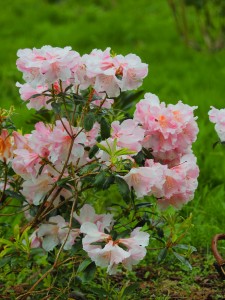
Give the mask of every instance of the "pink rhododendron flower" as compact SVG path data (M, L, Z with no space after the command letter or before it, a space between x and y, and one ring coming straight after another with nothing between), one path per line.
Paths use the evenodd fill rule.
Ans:
M101 107L106 109L110 109L113 103L114 103L114 99L110 99L106 98L106 97L105 93L99 93L95 91L93 97L94 100L91 103L91 108L92 106L96 106L100 107L101 105Z
M90 86L92 86L93 88L95 81L95 77L91 78L87 76L87 72L86 61L88 57L88 55L86 54L81 57L79 64L72 68L73 75L73 79L74 85L76 88L77 92L81 90L81 91L86 89Z
M48 129L41 121L35 125L36 129L32 134L22 136L22 135L16 132L13 132L14 142L14 158L12 162L12 166L15 172L25 179L30 179L38 174L39 169L42 167L43 160L42 162L42 158L48 159L49 152L48 147L49 147L48 138L51 131L49 127Z
M77 213L75 213L73 215L74 217L81 225L87 222L93 223L96 224L99 230L104 231L104 229L110 230L113 224L113 215L111 214L96 214L94 208L91 206L87 204L86 204L80 209L80 213L78 216Z
M49 110L53 109L52 108L51 103L46 102L52 98L51 92L47 84L43 85L39 85L35 87L32 87L29 83L21 84L17 81L16 86L19 87L19 91L21 99L27 102L27 105L28 109L34 108L35 110L39 110L44 107L45 108ZM54 92L54 94L57 94L61 92L61 87L62 87L63 90L68 86L70 85L70 81L68 80L64 82L61 82L61 86L60 86L58 82L54 82L53 86ZM37 94L42 94L38 97ZM31 97L34 96L35 94L35 97Z
M99 93L105 92L110 97L114 97L120 95L120 89L118 85L118 80L116 76L116 70L120 67L115 57L111 57L110 52L110 48L108 48L104 51L97 49L92 50L90 54L85 56L86 73L88 78L94 79L94 83L93 88Z
M136 228L131 234L131 237L122 239L113 240L110 234L106 234L98 229L97 225L87 222L82 225L80 229L82 233L86 234L82 241L84 250L88 253L89 257L95 262L97 266L106 267L109 274L113 274L116 273L118 264L122 263L122 264L130 269L133 264L137 264L144 257L146 253L145 247L148 245L149 239L149 233L140 232L140 228ZM102 242L106 244L102 246L94 244L97 242ZM126 248L124 251L124 247Z
M53 130L52 126L43 123L43 122L39 122L35 124L35 130L33 130L31 135L29 139L29 144L32 151L34 151L42 158L48 159L49 158L52 145L52 140Z
M131 232L131 234L130 238L123 238L119 239L119 243L127 247L129 254L131 255L122 262L125 267L129 270L131 270L132 266L138 264L140 260L142 260L145 256L147 251L146 251L145 247L147 247L149 243L149 234L139 230L142 228L138 227Z
M57 180L57 177L53 177L49 174L41 174L41 176L35 177L31 177L33 178L24 181L22 185L22 189L21 193L25 196L26 200L31 204L38 205L42 203L45 197L51 189L53 185ZM58 205L60 200L60 196L63 196L64 199L71 197L71 193L66 189L62 189L55 199L53 205L56 206ZM57 194L57 189L55 189L55 190L48 199L48 202L51 202L52 196L53 198L56 192Z
M87 139L85 133L81 132L81 128L76 128L70 125L68 121L64 117L61 121L57 120L55 126L51 129L49 125L46 125L42 122L37 123L35 127L35 131L32 132L31 141L31 145L34 150L42 157L48 158L52 163L66 161L71 143L72 139L71 136L76 135L73 146L71 150L70 161L75 161L80 158L84 155L84 145Z
M110 49L109 47L103 51L99 49L93 49L90 54L88 54L84 55L86 68L87 68L87 75L90 79L91 78L95 77L100 74L108 74L112 75L113 73L112 68L114 67L113 60L110 53Z
M180 157L188 152L192 144L196 139L198 128L196 121L196 117L194 117L193 112L197 107L192 107L184 104L180 101L175 105L169 105L166 107L165 103L160 103L158 97L147 92L144 99L139 102L136 106L136 110L134 114L134 119L137 123L142 125L145 130L145 137L142 143L144 147L152 150L153 156L157 159L162 161L166 159L168 161L169 159L173 160Z
M165 176L165 181L162 187L162 194L160 199L158 199L158 205L163 209L170 205L174 206L176 208L180 209L182 205L188 202L193 199L195 190L197 189L198 183L197 179L199 174L199 169L196 163L196 158L191 154L187 154L182 157L179 165L172 167L174 168L167 169Z
M12 135L14 139L14 149L30 149L30 146L28 145L31 135L32 134L27 134L23 135L18 132L14 131L12 134Z
M68 226L69 224L64 219L64 218L59 215L58 216L50 217L48 221L48 224L41 224L37 231L37 236L42 242L42 246L46 251L50 251L54 249L55 246L62 244L65 242L64 249L67 250L71 249L72 245L74 244L75 240L79 235L79 230L75 229L69 230ZM35 244L36 243L36 239L34 239ZM68 234L69 231L69 236ZM67 236L67 241L66 239Z
M37 173L41 166L41 159L37 153L30 151L26 149L19 149L14 151L15 156L12 163L12 166L15 172L25 179L27 179L31 177L32 176L36 176Z
M123 178L127 183L130 188L133 187L138 198L141 198L151 193L153 187L157 187L162 185L165 179L164 178L163 166L159 164L150 167L146 167L132 168L129 173L126 174Z
M19 91L22 100L29 102L27 104L28 109L35 108L33 109L39 110L44 107L49 110L51 109L51 104L46 102L51 98L49 96L41 95L37 97L31 98L33 96L37 94L41 94L47 90L48 88L48 86L47 85L43 86L38 86L35 88L34 88L29 84L27 83L23 84L23 85L17 82L16 86L20 88ZM48 94L50 93L49 91Z
M48 192L51 188L54 183L54 179L46 174L43 175L37 178L35 177L29 180L24 181L22 185L23 189L21 193L23 194L29 203L33 203L34 205L38 205L42 202L44 197Z
M114 102L114 100L112 99L98 99L93 101L92 100L91 104L99 107L101 106L101 107L106 109L110 109Z
M85 147L86 146L92 147L95 143L96 145L96 139L99 134L100 130L100 124L96 122L95 122L93 127L90 131L86 132L85 131L86 137L86 141L84 143Z
M40 248L42 246L42 242L41 238L39 238L37 234L38 232L38 230L35 230L31 235L29 238L30 242L30 247L33 248Z
M73 74L72 70L80 63L80 55L76 51L72 51L70 47L60 48L58 47L44 46L40 49L24 49L17 52L18 57L17 64L18 69L23 73L23 79L34 87L47 84L50 88L53 83L58 80L65 81L72 78Z
M137 55L133 54L129 54L124 57L121 55L116 56L117 59L120 65L120 66L117 70L117 75L121 75L121 81L119 81L119 85L121 89L121 91L124 91L136 89L140 86L141 86L143 79L147 76L148 72L148 65L144 63L142 63L140 58Z
M77 128L70 126L69 122L65 119L62 119L63 124L62 125L61 121L56 121L56 125L53 130L51 138L51 152L50 156L51 156L50 160L54 163L58 160L62 161L66 161L69 151L69 150L71 143L71 136L73 135L77 135L75 139L74 140L73 146L71 150L70 161L75 161L79 158L81 158L84 154L84 146L81 144L85 144L86 140L86 136L84 132L82 132L81 128Z
M111 136L113 139L117 138L117 145L122 148L127 148L130 150L138 152L142 149L141 143L143 140L145 131L139 126L131 119L127 119L120 124L119 121L116 121L112 122L111 126L113 130Z
M223 142L225 141L225 109L217 109L212 106L211 105L211 109L208 114L209 114L209 118L211 122L215 124L215 129L222 143Z
M138 88L141 84L144 77L146 77L148 72L148 68L147 64L143 64L138 56L133 54L129 54L125 57L121 55L111 56L109 47L105 51L94 49L90 54L85 56L86 73L87 77L91 78L95 80L93 85L94 89L98 92L106 92L109 97L115 97L120 94L120 90L125 91Z

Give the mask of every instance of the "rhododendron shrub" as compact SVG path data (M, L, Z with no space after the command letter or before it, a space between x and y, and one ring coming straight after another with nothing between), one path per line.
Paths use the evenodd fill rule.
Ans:
M211 109L208 114L209 114L209 120L213 123L215 124L215 130L221 142L225 142L225 109L217 109L213 107L211 107Z
M155 95L147 92L137 104L133 116L122 110L124 99L133 99L141 93L130 92L141 86L143 79L148 75L148 67L136 54L120 55L112 55L109 47L105 50L94 49L90 54L81 55L69 47L61 48L45 46L40 49L26 49L18 51L17 67L23 74L24 83L16 83L20 94L29 109L34 108L39 116L47 110L51 121L37 121L32 132L23 134L12 127L9 116L2 114L0 140L1 182L0 186L2 203L13 197L19 199L26 224L21 229L21 233L30 228L29 244L31 248L41 248L48 253L57 253L53 267L57 266L61 253L65 252L68 260L73 259L76 252L79 261L88 257L99 267L107 268L109 275L125 269L129 270L145 257L151 238L158 234L166 250L171 247L179 259L174 247L179 244L180 238L175 238L170 235L170 243L163 240L162 230L156 227L163 222L152 219L152 213L156 214L157 208L165 210L169 205L178 209L194 198L199 170L192 149L192 143L196 140L198 129L194 112L195 108L181 102L167 105ZM210 118L222 126L222 117L214 110ZM47 276L49 270L38 282ZM29 291L34 291L35 285Z

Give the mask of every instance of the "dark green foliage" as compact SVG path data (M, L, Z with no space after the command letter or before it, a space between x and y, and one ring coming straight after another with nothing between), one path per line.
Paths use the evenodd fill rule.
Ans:
M108 121L103 117L102 116L100 123L101 136L103 140L109 138L110 136L110 131L111 127Z
M130 198L130 190L128 185L126 181L122 178L117 176L116 178L115 176L115 181L118 187L118 189L120 193L124 200L128 201Z
M115 176L113 175L108 175L110 176L106 177L103 183L102 188L103 190L107 190L110 186L111 185L113 184L115 180Z
M97 145L95 145L90 149L89 154L89 158L92 159L98 151L99 149Z
M94 114L90 112L90 113L87 114L84 119L84 127L86 131L90 131L93 127L95 120L95 116Z
M120 109L124 111L124 112L128 111L131 107L133 107L138 100L142 98L141 97L144 93L144 91L142 90L135 92L122 92L120 96L116 99L115 106L116 109Z
M100 187L98 188L102 187L104 182L105 182L107 173L104 171L101 172L95 176L95 179L93 184L95 185L93 186Z
M167 248L164 248L159 252L158 257L158 263L162 262L166 257L168 250Z
M60 103L52 102L51 104L53 111L57 114L59 114L61 111L61 104Z

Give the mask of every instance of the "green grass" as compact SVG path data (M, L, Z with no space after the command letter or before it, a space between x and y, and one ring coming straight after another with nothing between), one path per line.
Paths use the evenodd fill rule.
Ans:
M175 30L174 21L165 0L141 0L137 2L130 0L112 0L108 1L98 0L75 1L19 0L10 1L2 0L2 9L0 15L1 37L0 60L0 105L6 108L13 104L17 110L15 118L16 124L26 130L26 121L30 113L20 101L18 91L15 85L16 81L22 82L21 74L15 69L16 51L21 48L41 47L43 45L49 45L62 47L70 45L77 51L82 54L90 52L94 48L102 48L111 47L115 53L127 54L131 52L135 53L141 57L142 61L149 64L149 76L144 81L143 90L157 94L162 101L174 103L181 99L185 103L198 106L197 114L200 131L194 150L197 156L200 169L199 187L195 199L182 211L184 215L193 211L193 218L196 230L191 233L191 243L197 247L208 248L213 234L225 231L225 194L224 190L225 168L225 148L218 146L213 150L212 145L217 139L213 126L208 120L207 113L211 105L221 108L225 106L225 51L217 53L199 52L186 48Z

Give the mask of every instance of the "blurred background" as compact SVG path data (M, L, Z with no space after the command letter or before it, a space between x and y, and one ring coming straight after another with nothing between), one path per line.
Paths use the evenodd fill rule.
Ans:
M221 232L225 232L225 193L224 189L225 175L225 148L219 144L214 150L212 146L218 139L213 126L208 120L207 114L211 104L219 109L225 107L225 56L224 43L225 21L225 5L224 0L130 0L34 0L1 0L0 25L0 38L1 43L0 52L0 106L7 109L13 104L16 108L16 114L14 120L19 127L26 131L26 121L33 112L28 110L19 97L19 92L15 85L16 81L23 82L21 73L16 69L17 49L39 47L46 45L63 47L68 45L81 54L88 53L94 48L104 49L109 46L115 53L125 55L129 53L134 53L141 57L142 61L149 64L149 74L141 88L145 91L157 94L159 98L167 103L175 103L180 100L187 104L199 106L196 112L200 129L198 140L193 147L198 160L200 171L199 187L194 200L181 211L185 216L192 212L195 227L190 237L192 245L208 250L212 235Z

